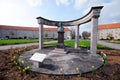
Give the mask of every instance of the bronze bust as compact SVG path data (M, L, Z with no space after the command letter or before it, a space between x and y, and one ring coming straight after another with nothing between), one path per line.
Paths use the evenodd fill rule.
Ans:
M60 32L64 32L64 29L61 22L59 22L58 25L58 31Z

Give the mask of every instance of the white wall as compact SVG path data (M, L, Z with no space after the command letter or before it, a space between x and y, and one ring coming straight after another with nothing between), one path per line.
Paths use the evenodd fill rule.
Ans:
M107 37L110 33L114 38L115 39L120 39L120 28L114 28L112 29L101 29L98 31L99 35L99 39L103 39L101 38L106 39L107 39Z
M25 30L11 30L13 29L9 30L5 29L0 29L0 38L6 38L6 36L9 36L9 38L21 38L19 37L24 38L26 35L27 39L32 38L39 38L39 31ZM55 38L56 40L58 37L58 32L56 31L44 31L44 38ZM69 38L71 34L70 31L65 31L64 36L65 40L68 36ZM46 37L45 36L46 33L49 35ZM13 34L13 35L12 36L12 34ZM54 36L53 37L53 35L54 35Z

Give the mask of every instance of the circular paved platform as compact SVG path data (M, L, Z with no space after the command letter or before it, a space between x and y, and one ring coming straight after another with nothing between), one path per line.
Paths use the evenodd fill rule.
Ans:
M66 52L65 54L62 50L58 51L60 50L54 50L54 48L48 48L46 49L41 50L37 49L36 49L29 51L28 51L21 55L24 57L22 57L25 61L25 65L30 65L31 69L31 71L40 72L38 73L53 74L58 75L65 74L63 75L79 74L80 72L75 69L78 68L84 72L82 73L88 72L92 70L92 67L90 66L95 66L95 69L99 68L102 64L102 57L100 55L96 54L96 56L91 55L91 54L88 50L82 49L76 49L68 48L64 51ZM47 56L43 62L43 64L38 68L34 67L33 62L29 60L30 58L35 52L44 53L42 54L47 54Z

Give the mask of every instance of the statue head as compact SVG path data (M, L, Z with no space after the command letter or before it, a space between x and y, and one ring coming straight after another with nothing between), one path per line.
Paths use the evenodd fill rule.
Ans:
M62 32L63 30L64 32L64 29L61 22L59 22L58 25L58 31Z
M62 25L62 23L60 21L58 24L58 27L61 27Z

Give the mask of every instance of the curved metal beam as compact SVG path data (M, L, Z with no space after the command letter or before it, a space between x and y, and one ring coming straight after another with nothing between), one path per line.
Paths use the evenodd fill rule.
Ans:
M96 7L92 7L90 11L84 16L78 19L69 21L55 21L46 19L42 17L37 17L38 23L41 24L53 26L58 26L59 22L63 23L62 24L62 26L75 26L81 24L87 23L87 22L91 21L91 18L94 17L99 17L101 9L104 7L102 6L98 6Z

